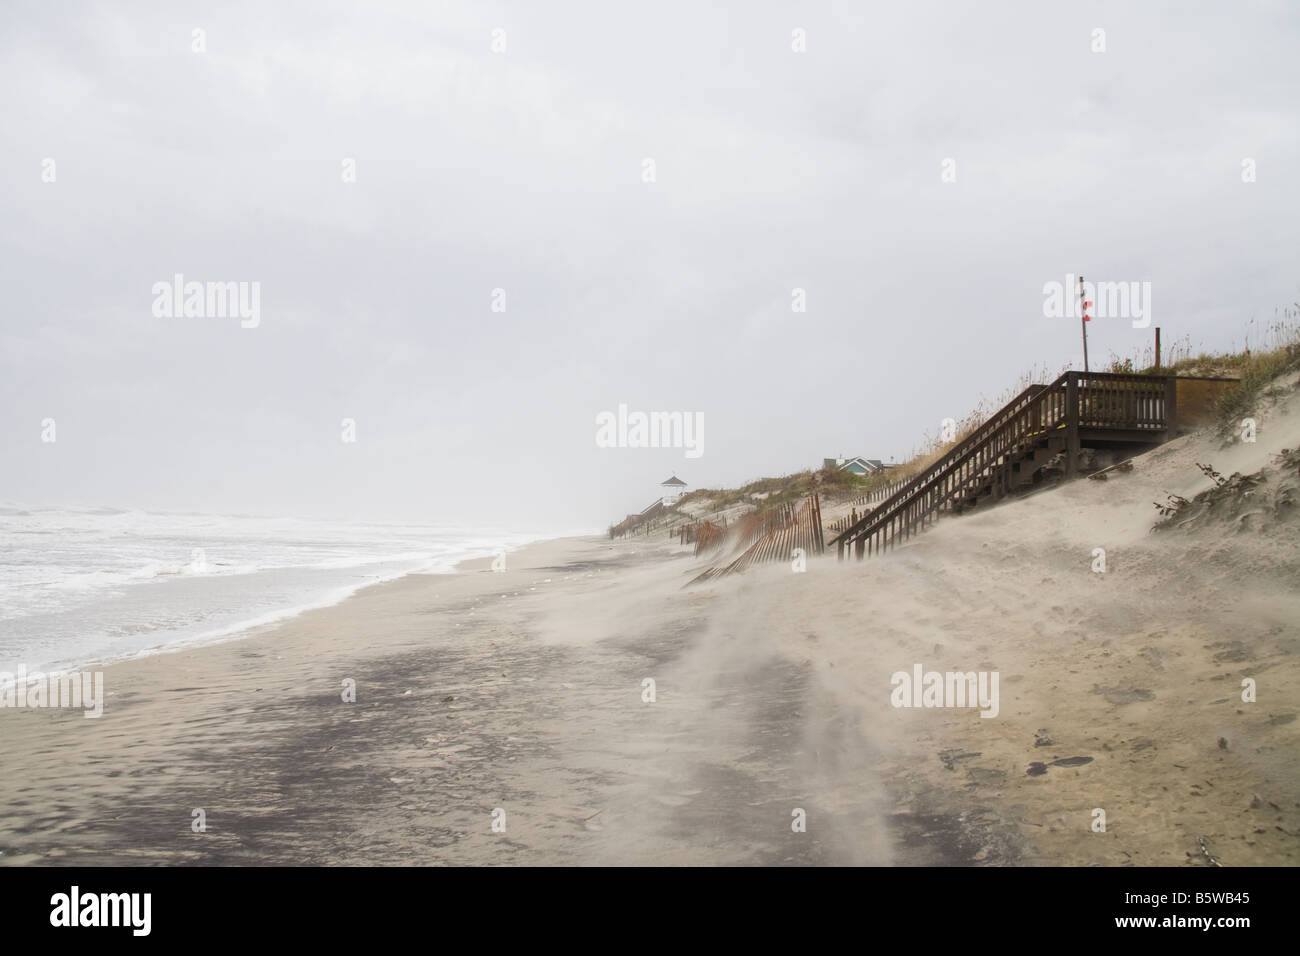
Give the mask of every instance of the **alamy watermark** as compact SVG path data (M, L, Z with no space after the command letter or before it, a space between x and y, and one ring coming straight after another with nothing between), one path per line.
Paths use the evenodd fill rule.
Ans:
M899 671L891 675L891 703L895 708L914 707L934 708L943 707L979 707L981 718L993 718L999 714L998 672L950 672L924 671L923 666L917 662L911 672Z
M1093 318L1131 318L1133 328L1147 328L1152 321L1150 281L1091 282L1085 279L1081 284L1075 275L1067 274L1064 282L1050 281L1043 285L1044 315L1049 318L1081 318L1080 307Z
M240 318L241 328L256 328L260 323L260 281L234 281L185 282L183 274L176 273L171 282L161 281L154 283L151 290L153 295L152 314L159 318Z
M685 448L685 458L692 459L701 457L703 453L703 437L704 425L702 412L653 412L629 411L627 404L619 404L617 412L601 411L596 416L596 445L601 448Z
M135 937L149 936L151 929L151 893L145 892L102 893L82 892L78 885L72 885L68 893L57 893L50 897L51 910L49 921L52 927L129 927Z
M86 718L102 717L104 702L104 676L102 671L49 674L40 672L28 673L25 665L20 665L17 672L0 671L0 708L82 708Z

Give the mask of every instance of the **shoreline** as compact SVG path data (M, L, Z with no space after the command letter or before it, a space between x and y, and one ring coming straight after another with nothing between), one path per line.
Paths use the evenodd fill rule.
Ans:
M106 700L103 717L87 720L77 710L0 709L0 719L9 723L0 739L0 757L12 771L0 789L0 864L71 861L88 852L95 863L137 859L138 852L100 856L88 846L77 850L57 847L63 826L54 826L54 847L38 853L22 852L15 837L47 831L49 819L27 826L14 821L50 802L30 798L42 762L32 759L41 741L57 751L86 749L91 763L108 763L125 768L98 776L99 787L73 776L53 781L57 803L88 808L71 829L91 828L103 810L90 811L89 805L107 806L126 798L126 788L109 782L161 773L154 763L171 751L188 751L192 745L224 747L220 724L257 722L263 701L274 698L295 708L340 700L333 681L318 682L309 696L301 693L327 645L335 658L351 659L351 669L363 675L367 666L412 646L396 636L353 651L341 638L352 637L374 611L400 595L419 606L430 592L450 603L442 610L472 618L477 612L463 602L485 603L505 584L515 598L538 585L523 581L532 569L545 567L575 548L585 552L601 539L571 538L537 540L511 553L511 568L500 575L487 572L492 556L461 559L452 573L411 573L363 587L339 603L314 609L234 638L105 664ZM131 738L132 732L161 725L182 734L155 747ZM193 741L184 732L189 726L211 728ZM96 753L109 740L121 750L112 756ZM358 703L364 706L368 681L359 677ZM454 634L467 621L453 622L443 641ZM197 691L198 700L173 695ZM311 714L299 712L297 720L311 722ZM71 791L90 791L79 801ZM135 836L121 845L134 845Z
M87 721L78 711L0 710L0 864L415 865L589 864L748 865L1294 865L1300 821L1299 775L1300 599L1293 586L1300 562L1288 518L1245 533L1150 534L1153 500L1204 488L1197 460L1244 473L1260 468L1288 437L1282 433L1224 450L1210 434L1185 435L1136 460L1133 470L1104 482L1086 481L939 524L884 558L860 562L810 556L803 574L777 563L685 588L705 563L661 536L613 541L596 536L539 541L518 550L499 574L485 557L463 561L457 574L408 574L243 638L109 665L104 716ZM1000 674L996 719L973 707L897 707L892 678L920 667L923 672ZM1259 683L1259 703L1238 700L1245 679ZM1097 545L1109 553L1106 574L1090 569Z
M399 571L375 580L357 582L329 589L303 603L263 612L253 617L134 651L124 651L115 656L95 656L55 661L35 669L20 665L31 678L38 676L50 677L105 668L118 664L233 641L238 641L271 629L311 611L321 610L340 605L368 588L377 587L408 576L455 574L474 562L490 561L493 555L472 554L441 566ZM536 543L583 535L571 535L554 538L535 538L504 550L507 555ZM266 574L285 569L266 568L249 573ZM211 580L225 580L236 575L213 575ZM1 670L6 675L14 672Z

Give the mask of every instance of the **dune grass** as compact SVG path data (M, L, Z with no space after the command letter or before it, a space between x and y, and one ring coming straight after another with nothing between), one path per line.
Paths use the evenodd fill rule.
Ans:
M1166 344L1160 368L1154 367L1154 345L1125 358L1111 353L1109 366L1102 370L1119 373L1239 378L1241 383L1221 396L1218 408L1221 428L1230 428L1255 409L1261 396L1276 387L1276 378L1300 367L1300 304L1279 310L1272 321L1259 327L1253 319L1245 326L1242 350L1219 353L1194 351L1187 337ZM829 502L844 501L867 494L884 484L910 478L922 472L979 427L985 420L1031 384L1047 384L1067 369L1052 374L1045 363L1022 374L1018 381L993 398L982 396L974 408L956 423L950 440L926 433L903 462L872 476L857 476L835 468L808 470L784 476L757 479L735 489L697 489L684 496L681 503L707 502L715 509L750 503L759 511L818 492Z

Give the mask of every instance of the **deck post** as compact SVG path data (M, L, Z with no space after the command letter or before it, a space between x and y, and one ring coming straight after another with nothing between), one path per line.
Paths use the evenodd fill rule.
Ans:
M1177 382L1176 376L1168 375L1165 379L1164 410L1165 428L1165 440L1167 441L1177 437L1177 409L1176 404Z
M1067 376L1066 395L1067 445L1066 478L1072 478L1077 475L1081 448L1079 424L1080 414L1079 389L1079 378L1077 372L1068 372Z

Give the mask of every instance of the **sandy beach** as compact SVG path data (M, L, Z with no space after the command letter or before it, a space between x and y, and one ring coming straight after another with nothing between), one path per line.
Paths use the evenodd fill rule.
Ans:
M1300 846L1297 728L1300 573L1294 521L1265 516L1152 535L1154 502L1210 486L1194 463L1210 461L1223 473L1257 471L1294 442L1294 391L1253 444L1227 443L1198 431L1137 458L1134 469L944 522L883 559L837 563L832 555L810 561L804 574L780 564L684 589L702 563L663 535L637 539L574 538L538 543L511 554L504 573L472 561L455 574L410 575L239 640L116 664L105 668L106 704L99 720L69 709L0 712L0 864L841 864L1290 865ZM1001 702L992 720L973 708L901 708L891 705L891 674L918 666L939 671L997 671ZM1242 678L1257 681L1257 702L1242 701ZM1107 572L1092 571L1095 547L1107 549ZM1276 475L1275 490L1294 486L1295 476ZM802 809L807 832L791 827ZM191 828L200 808L207 830Z

